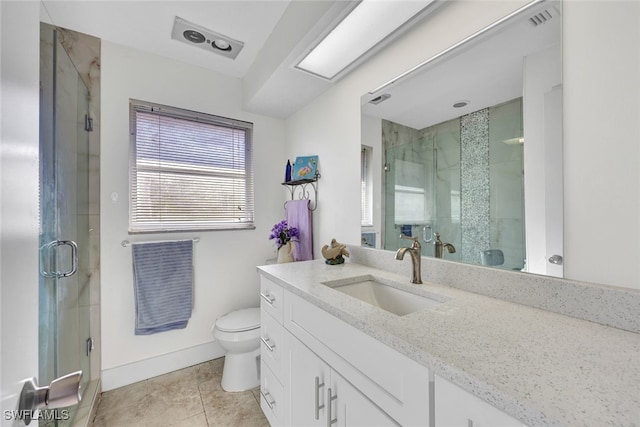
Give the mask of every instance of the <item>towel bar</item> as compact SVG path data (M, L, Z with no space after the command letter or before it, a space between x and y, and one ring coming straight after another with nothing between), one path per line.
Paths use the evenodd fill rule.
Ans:
M172 241L174 240L163 240L159 241L139 242L132 242L137 244L154 243L159 243ZM131 245L132 243L128 240L123 240L121 243L122 247L127 247ZM201 238L197 237L195 237L191 239L195 243L199 242ZM181 239L175 239L177 240L181 240ZM182 240L186 240L187 239L183 239Z

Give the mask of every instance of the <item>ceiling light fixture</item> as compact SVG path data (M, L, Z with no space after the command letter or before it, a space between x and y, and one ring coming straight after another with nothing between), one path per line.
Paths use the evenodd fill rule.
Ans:
M216 39L218 40L213 40L212 44L211 42L212 47L213 47L222 51L228 51L232 50L232 48L229 42L225 40L221 39Z
M462 108L468 105L469 103L470 102L466 100L462 100L454 103L453 106L455 108Z
M318 43L295 67L328 80L332 80L359 58L425 9L434 0L424 1L406 1L400 2L363 0Z

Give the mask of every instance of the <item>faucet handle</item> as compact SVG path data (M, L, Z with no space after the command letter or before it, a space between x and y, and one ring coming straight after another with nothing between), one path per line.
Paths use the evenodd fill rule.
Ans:
M412 248L421 248L418 237L407 236L407 235L401 233L400 235L401 239L410 240L412 240L413 241L412 246Z

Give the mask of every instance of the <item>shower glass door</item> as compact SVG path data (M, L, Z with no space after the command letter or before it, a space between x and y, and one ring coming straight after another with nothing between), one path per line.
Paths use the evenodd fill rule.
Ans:
M90 378L89 336L90 314L89 259L89 135L85 128L85 116L88 112L89 92L64 48L58 40L56 32L42 26L41 37L40 171L40 252L39 315L39 384L48 384L55 378L79 370L83 371L82 391ZM71 425L75 407L71 409L45 425Z

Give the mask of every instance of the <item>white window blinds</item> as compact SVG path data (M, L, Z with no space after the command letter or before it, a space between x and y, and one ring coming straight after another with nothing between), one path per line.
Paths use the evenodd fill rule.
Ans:
M138 101L130 100L131 140L130 163L130 232L139 232L254 228L254 186L252 148L252 123Z

